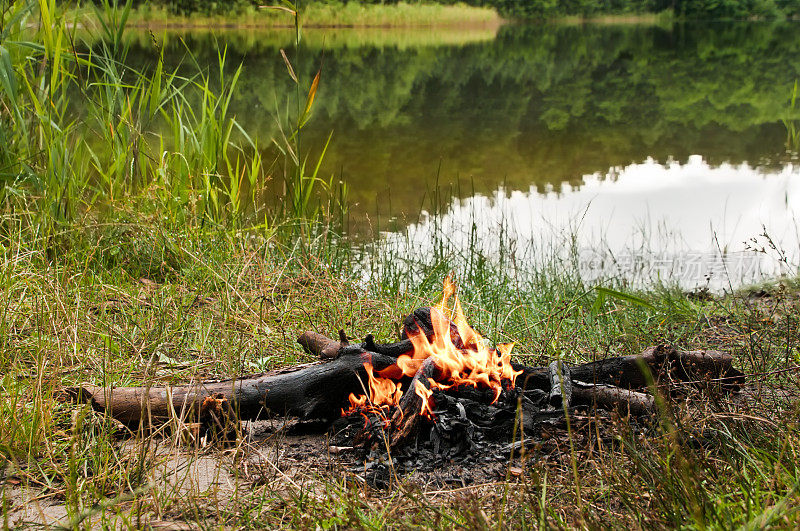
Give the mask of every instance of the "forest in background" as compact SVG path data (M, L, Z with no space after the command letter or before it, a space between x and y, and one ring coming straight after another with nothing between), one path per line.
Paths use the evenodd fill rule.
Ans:
M792 18L800 16L800 0L468 0L464 1L444 0L425 0L421 2L412 1L408 3L451 5L457 4L493 8L502 16L509 19L541 19L574 16L588 17L610 15L669 13L678 18L695 19L747 19ZM272 3L259 0L134 0L135 7L163 9L178 15L184 15L196 13L208 15L246 11ZM308 0L298 3L300 8L313 4L343 6L349 3L364 5L389 5L401 3L396 0L357 0L352 2L336 0Z

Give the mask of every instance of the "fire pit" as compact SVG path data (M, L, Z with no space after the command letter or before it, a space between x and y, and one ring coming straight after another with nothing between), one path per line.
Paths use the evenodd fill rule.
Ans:
M612 415L642 425L655 411L655 392L666 399L686 397L689 389L727 393L737 391L744 382L744 375L732 367L732 356L715 351L682 351L666 345L653 346L642 353L574 365L557 360L544 367L530 367L511 361L512 344L499 344L494 348L468 324L455 293L455 286L447 278L441 303L434 307L419 308L405 319L401 340L396 343L378 344L370 334L361 343L351 343L342 330L337 341L313 332L304 332L297 341L309 352L321 357L324 361L232 380L164 388L144 387L108 388L86 385L71 390L71 396L90 402L95 409L109 412L115 419L130 426L152 426L173 419L182 411L180 421L227 433L240 420L290 414L305 420L321 420L329 427L334 447L356 451L364 464L386 476L388 466L396 473L422 466L433 467L439 462L504 460L540 443L552 431L568 432L570 420Z
M510 354L513 344L502 344L493 349L467 322L457 297L452 310L447 306L455 291L455 286L447 279L442 301L438 306L418 309L404 320L403 338L410 349L397 356L396 362L380 371L375 370L370 360L365 360L364 367L367 377L364 394L351 393L348 398L350 407L343 411L347 426L346 433L353 433L353 425L363 420L363 427L350 436L353 444L375 450L383 448L387 453L420 436L432 445L435 454L450 457L470 454L485 440L502 432L507 440L517 427L519 432L545 408L548 397L541 389L532 389L527 392L515 387L515 380L525 371L512 367Z

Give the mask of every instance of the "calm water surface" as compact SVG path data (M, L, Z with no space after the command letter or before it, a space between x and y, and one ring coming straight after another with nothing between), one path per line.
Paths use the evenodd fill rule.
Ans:
M491 245L500 238L513 242L521 261L536 249L577 249L581 270L587 277L614 276L672 279L690 287L736 285L794 268L798 257L798 212L800 208L800 168L787 148L784 120L799 117L788 109L792 85L800 76L800 25L792 22L658 26L559 25L509 26L488 30L434 32L427 30L320 33L308 30L294 69L309 82L320 63L323 72L314 115L302 141L315 155L331 130L334 135L322 167L348 184L355 232L378 229L385 244L410 247L423 255L444 230L456 245ZM245 129L264 140L278 134L276 111L283 113L291 87L280 49L296 60L290 34L225 33L183 36L197 57L214 65L217 43L227 44L230 63L244 66L233 110ZM130 52L145 63L155 54L148 36ZM175 37L164 39L170 60L179 61L184 49Z

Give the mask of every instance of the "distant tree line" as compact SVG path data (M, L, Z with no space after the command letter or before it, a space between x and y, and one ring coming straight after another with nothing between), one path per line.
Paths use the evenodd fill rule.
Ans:
M581 16L624 14L658 13L668 11L681 18L726 19L800 17L800 0L460 0L460 2L472 5L493 7L503 16L511 18L549 18L574 15ZM218 13L235 11L252 6L281 2L266 2L262 0L134 0L136 4L146 4L162 6L178 14L201 13ZM350 0L365 4L393 4L401 0ZM303 4L315 3L342 4L349 0L305 0ZM459 3L459 0L422 0L427 3L452 4ZM412 2L421 0L406 0Z
M488 0L484 3L495 7L504 16L526 18L553 17L564 15L578 15L585 16L611 14L642 13L658 13L669 10L676 16L683 18L722 19L773 18L800 16L800 0Z

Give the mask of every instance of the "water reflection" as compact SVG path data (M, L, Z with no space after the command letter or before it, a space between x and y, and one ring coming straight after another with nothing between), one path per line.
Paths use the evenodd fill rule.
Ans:
M367 38L357 33L308 33L297 60L290 44L292 32L195 34L185 36L185 45L176 38L161 35L168 70L173 67L191 50L200 65L215 65L217 49L226 44L229 67L244 66L231 110L247 131L267 147L269 138L280 136L276 114L297 107L285 103L295 93L279 50L285 47L298 75L308 83L321 65L323 74L313 116L302 139L315 157L331 130L334 138L324 161L324 173L342 178L349 184L354 216L404 214L414 219L422 202L423 191L432 189L440 165L440 181L461 180L462 186L454 191L464 198L474 192L489 194L501 186L517 190L567 183L579 187L584 175L653 158L661 162L701 154L710 164L741 163L778 168L784 164L785 130L781 122L787 115L792 84L800 75L800 42L797 22L751 23L658 26L560 25L513 25L491 30L453 32L443 39L432 38L431 32L404 33L402 38L392 38L393 32L373 33ZM158 53L148 34L131 47L133 61L153 65ZM268 149L264 160L273 160L276 154Z
M635 284L659 277L666 282L675 282L688 289L706 286L716 290L754 282L765 277L788 272L788 266L797 264L799 244L798 217L800 213L800 169L790 164L778 170L754 168L747 164L712 166L700 156L690 156L686 162L661 164L651 160L584 176L580 187L566 186L541 193L533 186L526 190L499 189L490 195L479 194L453 203L444 215L424 215L422 220L409 226L404 234L384 234L385 243L422 260L433 252L444 234L453 250L478 246L486 256L498 256L508 244L516 253L511 259L522 265L542 254L542 249L566 251L577 249L577 264L584 279L622 277Z
M605 274L609 258L628 256L634 270L645 269L637 257L648 256L675 263L675 257L746 252L745 240L761 235L763 222L768 235L792 254L797 252L795 168L785 150L786 132L782 120L794 118L788 108L792 85L800 76L799 22L677 24L668 26L608 25L510 25L476 35L455 32L439 39L426 32L395 38L389 33L323 35L311 33L298 52L286 49L299 76L308 84L321 64L322 78L313 116L302 137L313 161L331 130L334 138L323 163L323 175L335 175L348 183L354 232L368 233L392 218L399 233L437 200L433 196L441 183L453 182L447 193L456 198L442 220L455 232L470 232L469 213L480 212L481 232L489 242L491 229L506 220L519 240L542 245L548 232L558 242L568 227L577 235L579 247L594 250L587 269ZM174 38L163 38L167 69L176 66L189 48L200 64L215 65L218 46L228 44L229 66L244 66L231 109L244 128L265 146L280 133L278 124L295 106L285 104L294 91L279 49L290 47L291 33L187 35L185 45ZM156 50L149 37L132 47L131 55L143 65L155 63ZM278 199L282 188L280 158L267 148L265 160L277 160L274 177ZM430 223L425 221L409 226L410 237L424 242ZM764 255L758 255L758 268L772 267ZM690 283L704 282L692 273Z

